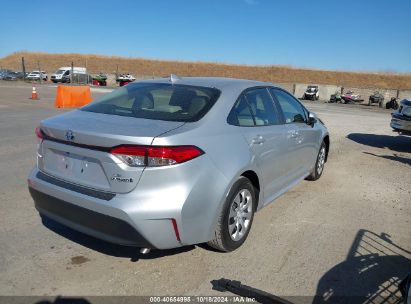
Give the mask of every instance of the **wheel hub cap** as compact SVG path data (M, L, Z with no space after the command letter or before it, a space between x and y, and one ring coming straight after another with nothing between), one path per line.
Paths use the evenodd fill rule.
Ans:
M228 223L229 233L232 240L237 241L241 240L244 237L248 230L250 225L252 215L253 205L252 197L250 191L246 189L241 189L237 194L234 199L231 203L230 208Z
M326 152L325 147L322 147L320 151L318 156L317 173L320 174L322 173L324 167L325 161Z

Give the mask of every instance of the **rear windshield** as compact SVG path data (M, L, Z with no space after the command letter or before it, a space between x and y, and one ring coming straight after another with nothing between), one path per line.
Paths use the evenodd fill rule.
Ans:
M220 91L214 88L171 84L141 83L133 83L115 90L92 103L80 109L86 111L107 114L149 119L156 120L191 122L201 119L210 109L214 104L220 95Z

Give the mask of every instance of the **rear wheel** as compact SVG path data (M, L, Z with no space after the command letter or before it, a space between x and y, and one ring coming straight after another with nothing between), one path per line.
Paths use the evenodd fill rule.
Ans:
M214 236L214 239L208 242L210 246L221 251L227 252L232 251L240 247L245 241L251 228L256 204L257 204L255 190L251 182L246 177L241 177L232 187L228 196L227 197L221 212L217 221L217 225Z
M313 171L311 173L307 178L308 180L312 180L313 181L318 180L321 176L323 172L325 164L327 152L327 150L325 142L323 141L321 145Z

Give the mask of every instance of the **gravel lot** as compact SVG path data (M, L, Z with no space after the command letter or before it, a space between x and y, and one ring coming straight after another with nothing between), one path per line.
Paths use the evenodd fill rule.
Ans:
M148 255L140 255L138 249L117 246L93 239L52 222L42 222L27 191L26 176L35 163L36 140L34 130L41 120L64 111L52 108L56 88L49 85L40 86L38 90L41 99L35 102L30 99L32 88L28 85L2 82L0 86L0 203L0 295L76 296L111 295L229 295L212 289L211 281L223 278L241 281L242 283L288 299L294 302L311 302L310 298L293 296L321 296L313 301L333 302L337 296L365 296L379 301L397 295L396 286L405 274L411 271L411 137L399 136L389 128L390 111L372 107L311 102L306 105L319 115L329 128L331 136L331 150L324 174L317 182L304 181L257 214L249 237L243 247L233 253L218 253L202 245L164 251L153 251ZM94 89L93 96L101 95ZM357 302L356 297L348 302Z

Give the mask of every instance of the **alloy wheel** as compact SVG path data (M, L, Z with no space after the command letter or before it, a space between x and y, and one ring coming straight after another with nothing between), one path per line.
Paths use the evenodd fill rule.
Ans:
M229 214L228 225L229 235L233 241L238 241L242 239L246 234L250 226L252 217L253 207L253 201L252 196L249 190L245 189L241 189L237 194L232 202L231 202Z

